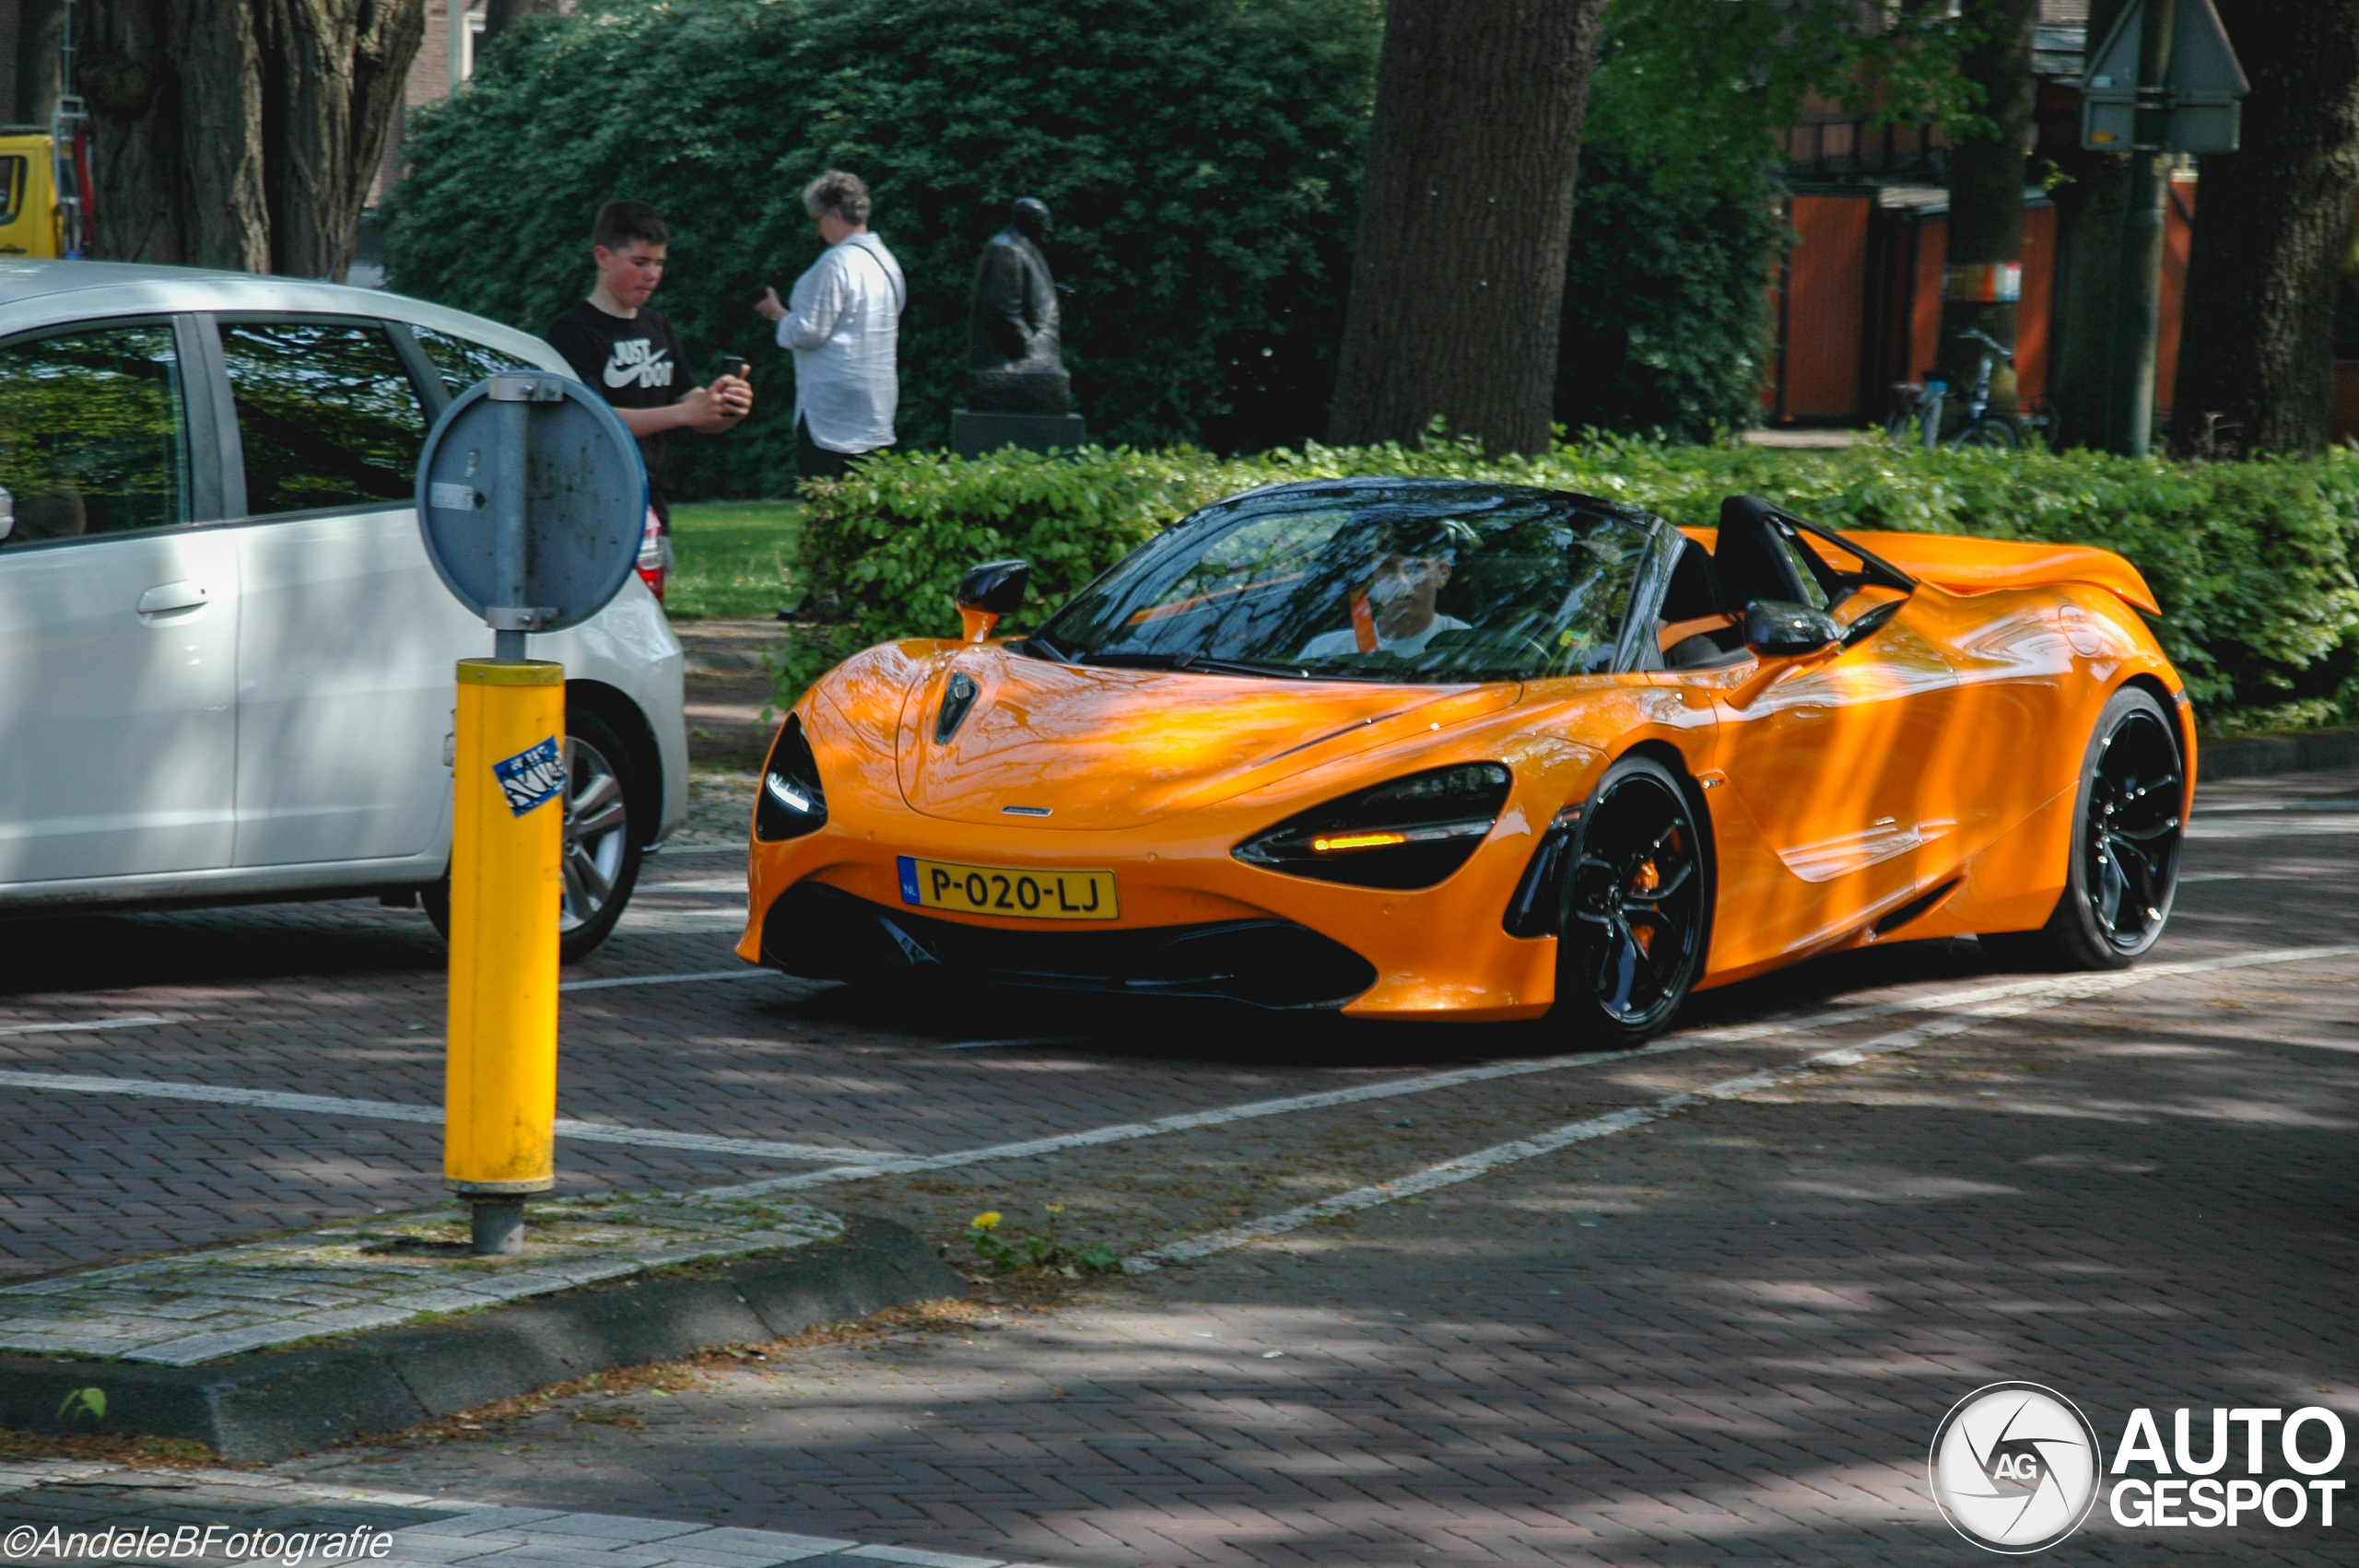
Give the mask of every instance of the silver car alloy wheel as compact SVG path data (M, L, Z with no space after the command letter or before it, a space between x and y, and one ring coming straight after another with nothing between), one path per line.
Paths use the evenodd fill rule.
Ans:
M569 734L563 744L567 786L563 828L561 932L571 932L594 920L611 898L624 865L628 842L628 811L620 778L607 758L594 746Z

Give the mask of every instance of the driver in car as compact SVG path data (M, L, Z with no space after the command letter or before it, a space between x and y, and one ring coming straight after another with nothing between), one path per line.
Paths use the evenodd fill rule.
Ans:
M1316 636L1302 649L1299 658L1317 659L1381 652L1411 658L1422 654L1432 638L1441 631L1468 629L1468 622L1437 612L1437 599L1452 576L1453 553L1449 545L1434 543L1386 550L1377 557L1371 579L1350 602L1351 626Z

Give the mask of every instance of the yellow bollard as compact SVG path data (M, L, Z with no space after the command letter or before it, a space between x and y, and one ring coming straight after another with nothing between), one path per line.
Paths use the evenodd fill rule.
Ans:
M475 1252L521 1251L523 1196L552 1188L557 1058L565 698L561 664L466 660L457 663L455 802L451 875L445 1173L447 1184L474 1205Z

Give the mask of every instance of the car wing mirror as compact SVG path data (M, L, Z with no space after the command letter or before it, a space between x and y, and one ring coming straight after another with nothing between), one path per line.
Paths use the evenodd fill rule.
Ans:
M1796 603L1755 599L1746 605L1744 615L1744 642L1755 655L1765 659L1803 657L1824 651L1840 642L1842 633L1839 624L1826 612Z
M4 486L0 486L0 542L6 541L13 532L15 518L13 494Z
M1020 607L1028 581L1030 564L1019 558L983 563L970 569L960 580L954 597L961 615L964 641L982 643L999 620Z

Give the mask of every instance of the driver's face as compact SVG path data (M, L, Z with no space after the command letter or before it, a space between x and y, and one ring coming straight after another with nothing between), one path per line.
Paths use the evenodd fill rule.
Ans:
M1433 618L1438 596L1451 576L1448 557L1388 552L1378 558L1368 595L1370 603L1378 609L1380 626L1388 636L1413 635Z

